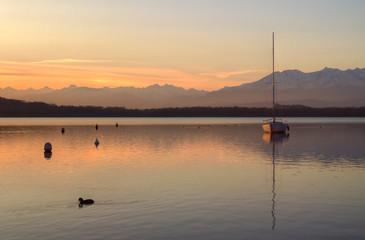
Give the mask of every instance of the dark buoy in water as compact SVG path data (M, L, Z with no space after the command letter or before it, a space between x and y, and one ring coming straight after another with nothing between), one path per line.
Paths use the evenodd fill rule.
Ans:
M61 131L62 134L66 133L65 132L65 128L62 128Z
M98 130L98 124L96 124L95 127L96 130Z
M79 207L83 207L83 205L89 205L94 204L94 200L90 199L85 199L84 201L84 199L80 197L78 200L78 203Z
M117 122L115 125L117 128L119 126Z
M50 142L46 142L44 146L44 151L47 152L51 152L52 150L52 146Z
M51 143L47 142L46 142L44 146L44 158L50 159L52 156L52 147Z
M99 139L98 141L97 137L94 143L97 148L99 144Z

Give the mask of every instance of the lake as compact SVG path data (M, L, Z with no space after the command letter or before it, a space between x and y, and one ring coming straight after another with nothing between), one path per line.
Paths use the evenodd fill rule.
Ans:
M288 118L291 134L275 135L263 135L260 118L1 118L0 123L0 239L213 239L365 239L365 118ZM92 198L96 204L78 206L78 197ZM53 145L52 154L45 154L43 149L45 142L49 142ZM100 145L94 144L97 137ZM61 133L62 126L66 131Z

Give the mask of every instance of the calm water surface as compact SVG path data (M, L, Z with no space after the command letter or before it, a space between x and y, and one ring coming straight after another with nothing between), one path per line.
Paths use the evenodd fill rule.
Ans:
M17 119L0 119L0 239L365 239L365 118L326 119L322 118L290 118L290 135L264 136L258 118L153 118L126 119L106 118L77 118ZM79 208L76 201L80 197L94 199L96 204ZM43 148L45 142L51 142L53 146L52 156L45 156ZM98 147L93 144L97 137L100 143ZM61 135L61 127L65 127L65 133ZM100 129L94 129L97 122Z

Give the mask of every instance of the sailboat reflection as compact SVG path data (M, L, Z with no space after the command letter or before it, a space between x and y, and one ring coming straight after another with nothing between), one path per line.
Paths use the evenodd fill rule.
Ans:
M275 170L276 172L275 163L275 156L276 144L282 144L289 139L289 134L287 133L272 133L274 134L269 133L265 133L262 138L265 143L273 145L272 146L272 208L271 212L272 218L272 230L275 231L276 221L275 211L276 191L275 192L276 181Z

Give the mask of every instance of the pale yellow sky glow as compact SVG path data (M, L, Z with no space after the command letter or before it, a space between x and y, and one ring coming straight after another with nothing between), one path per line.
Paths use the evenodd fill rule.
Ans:
M216 90L226 86L237 86L247 82L257 81L271 72L271 33L276 31L276 69L280 71L288 69L297 69L307 72L320 70L326 67L344 69L365 68L365 34L363 30L365 1L330 1L324 0L314 1L248 1L188 0L184 1L144 0L103 1L89 0L60 1L22 0L4 0L0 9L0 28L2 32L0 40L0 88L11 87L19 89L49 87L58 89L72 85L94 87L114 87L125 86L146 87L153 84L171 84L179 87L209 90Z
M232 76L238 75L242 75L252 73L268 73L268 71L266 70L246 70L244 71L240 71L226 72L208 73L202 73L199 75L206 76L214 76L218 78L225 79L223 78L228 78Z
M108 62L112 62L114 61L106 60L89 60L73 59L58 59L54 60L43 60L39 62L34 62L37 63L101 63Z

